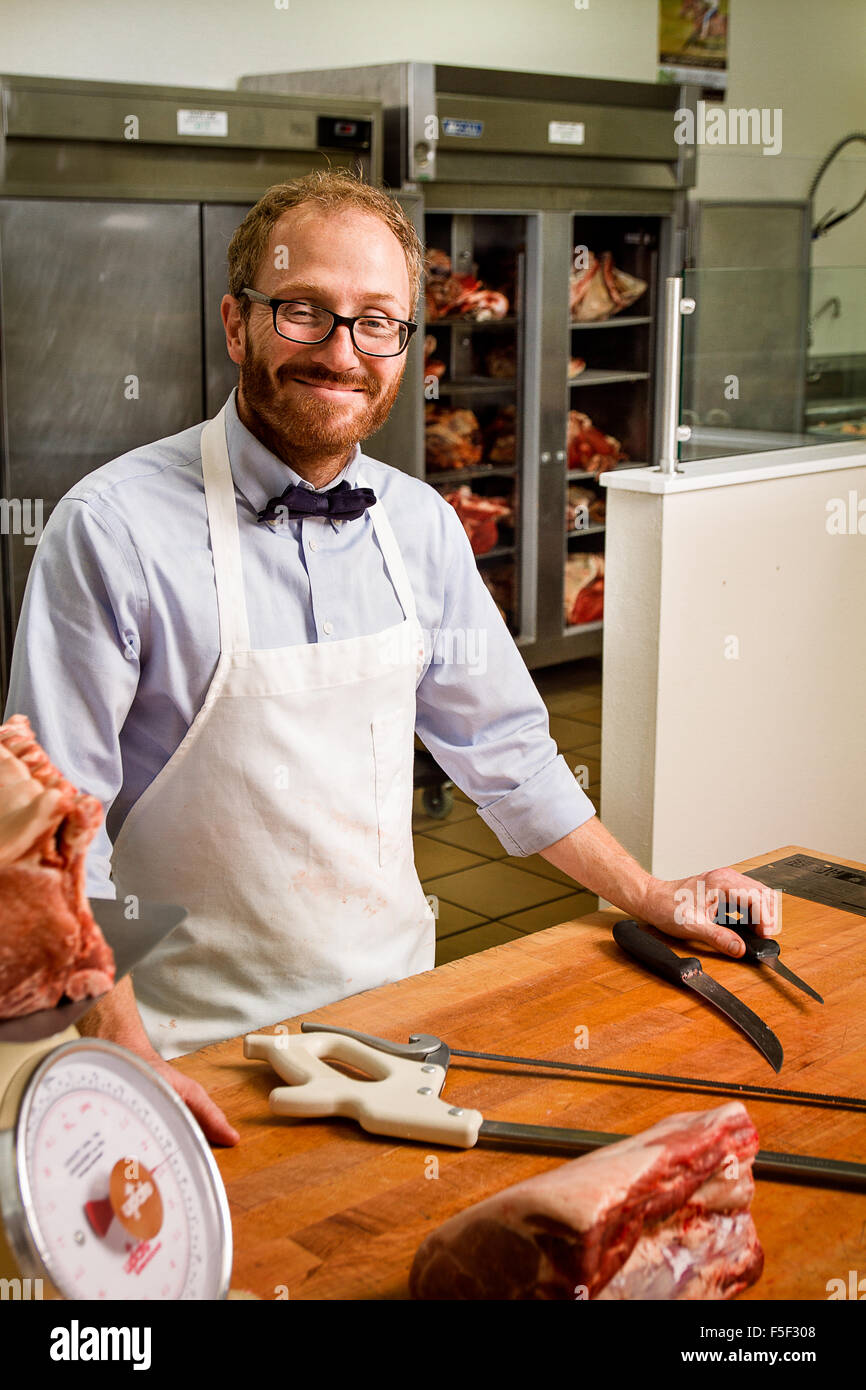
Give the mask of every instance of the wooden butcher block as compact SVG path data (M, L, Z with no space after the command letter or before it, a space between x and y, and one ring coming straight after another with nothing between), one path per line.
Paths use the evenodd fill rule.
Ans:
M700 951L704 968L767 1022L783 1043L785 1060L779 1076L738 1030L698 996L652 976L620 952L610 935L620 910L595 913L323 1008L305 1016L404 1042L414 1030L435 1034L453 1047L854 1096L866 1096L866 917L783 895L782 960L826 999L822 1006L768 970ZM559 1157L485 1147L462 1150L367 1135L350 1119L295 1120L271 1116L267 1094L282 1082L265 1062L244 1059L240 1037L176 1060L177 1067L203 1084L242 1135L236 1148L214 1150L229 1197L235 1244L233 1287L249 1289L263 1299L405 1299L412 1256L426 1234L455 1213L495 1192L564 1161ZM457 1058L449 1069L443 1096L493 1119L635 1133L676 1112L721 1106L727 1097L667 1089L643 1081L618 1084ZM752 1214L765 1252L764 1274L745 1299L827 1300L827 1281L866 1271L866 1193L762 1180L757 1182ZM746 1103L764 1148L866 1162L866 1112L748 1099ZM816 852L792 845L737 865L744 872L789 854ZM856 868L865 866L822 854L821 858ZM285 1021L289 1032L299 1032L300 1018ZM692 952L685 942L672 944L681 956Z

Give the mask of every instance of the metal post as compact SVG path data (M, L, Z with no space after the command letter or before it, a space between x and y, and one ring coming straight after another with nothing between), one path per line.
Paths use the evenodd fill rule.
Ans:
M682 280L678 277L668 277L665 282L665 327L663 357L662 430L662 442L659 469L662 473L670 475L682 470L678 461L677 444L690 438L691 428L680 424L681 315L694 312L695 300L682 297Z

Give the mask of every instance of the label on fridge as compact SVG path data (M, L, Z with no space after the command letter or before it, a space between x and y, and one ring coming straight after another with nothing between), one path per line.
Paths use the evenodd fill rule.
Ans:
M228 136L228 115L227 111L177 109L177 131L178 135L199 136Z
M442 123L442 129L443 135L467 138L480 138L483 131L483 121L444 117Z
M548 122L548 143L583 144L585 140L585 124L581 122L552 121Z

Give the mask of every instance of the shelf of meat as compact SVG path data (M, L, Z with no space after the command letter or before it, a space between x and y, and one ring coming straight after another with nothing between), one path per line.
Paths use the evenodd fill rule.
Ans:
M567 382L570 403L579 398L582 409L569 408L566 421L565 534L563 601L563 635L599 628L603 617L605 499L597 485L603 472L631 465L650 452L652 362L651 312L639 312L651 307L655 297L659 228L658 219L580 215L573 218L573 260L569 278L569 355ZM621 333L586 339L585 330L618 327Z
M511 630L516 635L522 556L519 522L523 484L523 332L521 255L525 241L526 219L515 213L462 213L429 210L425 221L426 253L424 368L426 478L459 513L484 579ZM562 636L598 629L603 618L605 497L597 482L606 470L637 466L652 453L653 347L661 219L623 214L575 214L573 218L573 265L568 278L569 308L565 426ZM623 330L587 337L587 331L611 327ZM542 552L550 540L538 535Z
M426 228L425 285L426 332L424 341L425 477L456 510L469 539L483 579L512 632L517 632L517 600L520 558L516 518L519 502L520 330L518 258L526 237L523 217L472 214L428 213Z

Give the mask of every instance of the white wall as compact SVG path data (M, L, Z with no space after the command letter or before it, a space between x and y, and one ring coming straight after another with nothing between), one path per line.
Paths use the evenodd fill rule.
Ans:
M552 72L582 73L655 81L656 12L653 0L589 0L589 10L575 10L573 0L368 0L288 0L288 9L277 10L273 0L80 0L72 5L54 0L5 0L2 71L83 78L232 88L243 73L401 60L416 60Z
M0 0L0 68L2 72L232 89L242 74L406 59L651 81L657 73L657 0L586 0L587 9L576 9L572 0L298 0L55 0ZM731 0L729 98L732 106L782 108L783 146L779 156L763 156L759 150L704 148L701 160L697 196L804 197L821 157L845 132L866 128L866 1L848 0ZM850 206L866 183L866 144L847 150L825 185L826 206ZM826 265L863 263L866 210L814 248L816 263Z

